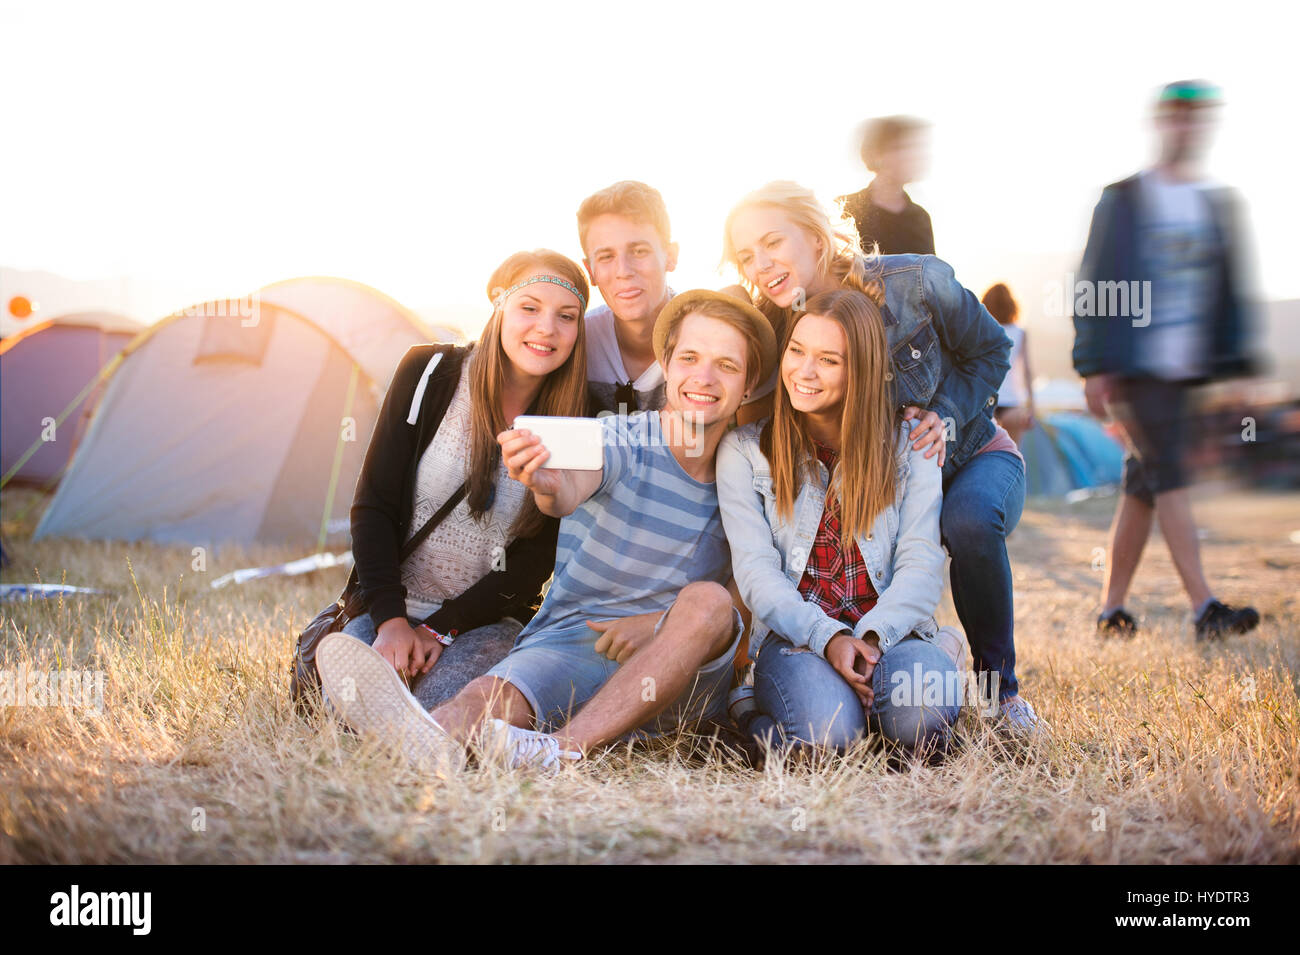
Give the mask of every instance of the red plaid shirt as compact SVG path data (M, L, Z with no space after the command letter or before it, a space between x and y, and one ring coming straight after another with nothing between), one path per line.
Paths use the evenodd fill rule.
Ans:
M851 542L847 550L842 547L840 537L839 502L830 498L829 494L806 567L797 589L804 599L817 605L830 617L852 626L876 604L878 595L870 581L870 574L856 542ZM833 475L838 459L838 453L815 441L817 456Z

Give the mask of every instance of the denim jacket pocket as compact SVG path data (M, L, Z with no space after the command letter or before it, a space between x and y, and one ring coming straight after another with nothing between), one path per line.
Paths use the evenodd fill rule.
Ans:
M892 360L898 379L898 399L901 405L913 404L927 409L938 384L941 361L938 337L931 323L922 322L908 339L900 343L893 349Z

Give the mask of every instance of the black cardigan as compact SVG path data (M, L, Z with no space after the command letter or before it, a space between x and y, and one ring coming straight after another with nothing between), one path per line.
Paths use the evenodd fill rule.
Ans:
M388 619L406 616L406 589L401 581L399 558L401 546L418 528L411 526L419 461L434 436L456 390L467 348L446 344L412 346L401 361L386 394L357 483L351 514L352 546L361 591L376 629ZM527 623L535 611L542 586L553 570L560 521L548 517L542 529L531 538L516 538L507 548L503 570L493 570L456 597L444 600L440 608L423 621L440 633L463 633L510 616ZM435 352L444 356L429 377L415 424L407 424L408 411L420 379Z

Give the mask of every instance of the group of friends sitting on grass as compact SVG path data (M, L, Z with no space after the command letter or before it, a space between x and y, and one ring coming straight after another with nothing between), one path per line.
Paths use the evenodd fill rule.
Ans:
M389 387L359 478L352 511L353 554L366 611L320 642L315 659L326 700L358 734L389 737L414 761L458 767L468 751L497 753L511 766L561 767L617 741L661 737L687 727L719 732L748 752L846 750L866 736L904 753L940 755L949 747L960 708L967 643L989 698L981 709L1012 733L1046 729L1017 687L1011 577L1006 541L1024 505L1024 459L993 415L1011 344L1002 328L942 260L930 255L864 252L852 220L831 215L811 191L791 182L773 182L739 200L723 225L724 258L744 277L741 286L675 292L667 283L679 257L662 196L648 185L626 180L587 197L576 214L583 264L547 249L514 253L487 283L493 312L477 343L417 345L405 355ZM552 468L542 437L513 423L520 415L595 417L601 434L599 467ZM954 606L966 632L935 624L948 557ZM431 530L403 560L402 545L442 509ZM606 304L589 311L590 279Z

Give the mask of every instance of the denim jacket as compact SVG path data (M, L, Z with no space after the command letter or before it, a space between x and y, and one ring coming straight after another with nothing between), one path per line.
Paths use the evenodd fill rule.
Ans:
M878 634L882 653L914 631L932 641L938 630L933 614L941 597L945 553L940 544L940 514L942 502L942 475L934 460L909 447L909 422L901 425L897 454L897 488L895 501L877 516L869 533L856 539L879 599L853 628L828 616L816 604L805 601L798 589L823 513L828 482L827 466L816 460L817 480L805 479L797 495L791 522L778 517L770 465L760 449L759 437L766 419L733 430L724 437L717 452L716 479L722 520L731 549L733 574L741 596L753 615L749 654L755 658L769 632L775 632L796 646L806 646L824 656L826 645L835 634L850 631L859 639L872 630Z
M973 293L958 282L949 264L931 255L898 254L878 257L887 303L883 314L897 385L899 407L913 405L934 411L956 430L949 437L944 475L950 477L992 439L997 429L992 419L998 393L1009 367L1010 339Z

